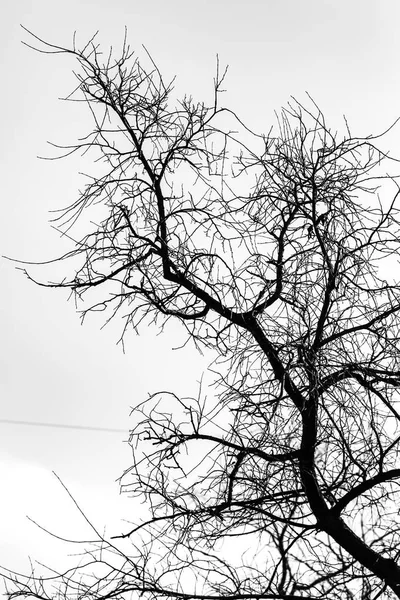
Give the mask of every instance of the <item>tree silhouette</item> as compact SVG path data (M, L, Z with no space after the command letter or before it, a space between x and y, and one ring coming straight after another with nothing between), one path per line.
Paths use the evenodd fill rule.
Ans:
M333 133L311 97L305 106L294 100L278 115L277 126L264 136L250 131L233 111L219 105L225 74L217 68L212 102L204 104L187 97L176 101L172 83L166 83L149 55L145 55L146 68L125 43L119 55L102 55L94 37L82 49L54 46L33 35L35 50L50 54L69 54L79 62L78 85L68 100L83 99L91 114L92 130L66 152L89 152L102 166L102 174L94 176L60 218L60 229L71 237L72 250L58 260L71 265L72 275L46 286L67 288L86 302L82 314L103 309L108 320L120 314L124 321L123 331L152 323L162 328L170 318L180 323L195 346L211 348L216 358L213 368L215 379L207 395L182 399L170 392L157 393L135 408L136 418L131 437L133 464L121 481L125 490L146 500L150 516L108 541L96 532L97 540L88 546L83 563L63 573L52 573L46 578L16 576L10 597L53 598L55 585L59 597L104 599L137 596L186 600L400 598L399 482L400 290L394 267L399 250L398 184L387 170L397 163L377 146L382 136L353 137L345 121L343 134ZM87 234L74 242L73 228L87 219Z

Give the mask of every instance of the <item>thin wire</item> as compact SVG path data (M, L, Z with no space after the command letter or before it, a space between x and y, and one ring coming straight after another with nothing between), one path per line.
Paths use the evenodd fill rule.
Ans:
M128 433L128 429L121 429L107 428L87 426L75 425L64 424L56 423L34 422L18 420L4 419L0 419L0 423L8 424L37 426L42 427L59 428L81 430L96 431L116 433Z

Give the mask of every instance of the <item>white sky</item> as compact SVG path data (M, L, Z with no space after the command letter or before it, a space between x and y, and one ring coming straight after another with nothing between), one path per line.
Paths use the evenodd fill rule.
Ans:
M110 0L19 0L1 3L0 28L2 91L0 98L2 117L0 255L41 261L62 252L65 247L48 224L48 211L71 203L80 184L78 160L54 162L38 161L35 156L47 154L46 140L67 144L90 127L89 117L81 106L63 104L56 99L70 92L74 82L70 72L74 65L68 58L39 56L19 43L27 37L19 27L19 22L51 42L68 45L75 29L83 42L99 28L103 45L120 43L127 25L131 46L139 50L144 43L167 78L178 75L178 89L202 100L211 96L216 52L230 68L224 101L255 129L266 133L274 119L273 111L280 108L293 95L303 102L308 90L335 126L344 112L355 134L367 134L383 129L400 114L399 39L400 3L396 0L248 0L241 2L229 0L176 1ZM180 393L195 393L203 361L194 352L171 350L183 339L172 335L129 337L125 356L116 345L120 322L99 332L99 320L92 318L81 327L72 302L66 304L66 294L33 286L8 261L1 260L0 273L3 289L0 301L0 419L76 424L129 430L129 408L148 393L167 386ZM91 432L0 424L0 564L26 570L28 555L50 560L48 538L25 520L26 513L60 534L72 531L79 537L81 531L78 517L51 472L55 470L97 524L117 528L119 515L135 515L133 504L120 498L115 480L129 464L130 455L125 433ZM388 145L395 149L397 131Z

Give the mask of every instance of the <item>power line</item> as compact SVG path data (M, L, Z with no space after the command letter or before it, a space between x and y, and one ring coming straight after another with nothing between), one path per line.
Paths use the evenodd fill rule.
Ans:
M19 420L4 419L0 419L0 423L18 425L34 426L55 428L72 429L79 430L96 431L114 433L128 433L129 430L125 429L108 428L78 425L63 424L57 423L35 422Z

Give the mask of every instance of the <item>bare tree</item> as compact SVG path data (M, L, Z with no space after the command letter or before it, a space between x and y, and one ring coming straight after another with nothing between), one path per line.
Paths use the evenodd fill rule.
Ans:
M111 53L103 57L94 37L81 49L75 44L69 49L49 44L32 34L36 51L51 54L69 54L78 61L77 87L67 100L84 100L92 119L92 130L66 152L89 152L102 166L102 174L94 176L60 218L60 229L71 237L72 250L58 260L72 265L72 276L46 286L67 288L86 302L83 317L90 311L105 310L107 319L123 314L125 330L152 322L161 327L170 319L178 320L195 346L211 348L215 356L213 389L194 398L177 398L172 392L155 394L135 409L137 416L131 436L134 463L122 480L124 490L147 500L149 518L107 541L98 532L82 563L73 569L44 578L17 578L9 597L53 598L55 585L58 596L95 599L124 598L134 594L152 598L215 600L330 598L400 598L399 481L400 287L394 272L399 246L398 184L387 170L397 163L377 146L382 136L352 137L346 122L341 135L332 131L311 97L305 106L294 100L279 114L277 126L266 135L255 134L230 110L219 106L225 74L217 70L211 104L175 99L172 83L166 83L148 54L143 67L126 42L117 57ZM74 242L73 228L87 219L87 235Z

